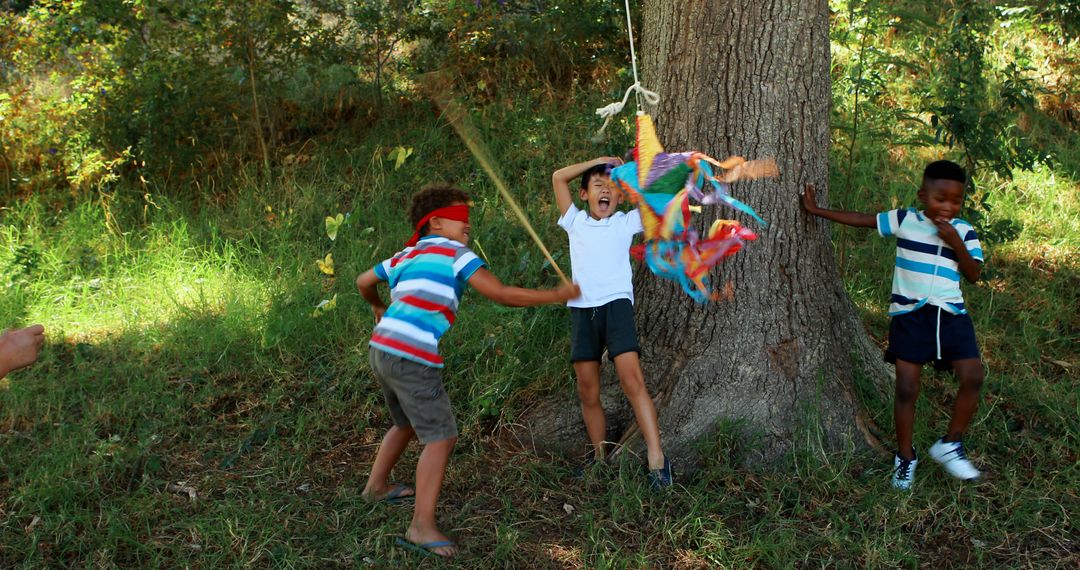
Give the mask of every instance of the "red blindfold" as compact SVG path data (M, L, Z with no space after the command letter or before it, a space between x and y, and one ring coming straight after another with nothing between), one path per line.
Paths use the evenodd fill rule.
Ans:
M416 231L405 245L406 247L415 246L420 237L419 232L432 218L436 217L449 219L466 223L469 221L469 206L462 204L437 209L424 216L416 225Z

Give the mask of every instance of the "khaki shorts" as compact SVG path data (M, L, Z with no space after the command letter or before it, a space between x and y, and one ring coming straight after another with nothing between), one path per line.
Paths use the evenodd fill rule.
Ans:
M448 396L445 391L439 369L384 352L374 347L369 347L369 362L379 383L395 426L403 428L411 427L422 444L454 438L459 434Z

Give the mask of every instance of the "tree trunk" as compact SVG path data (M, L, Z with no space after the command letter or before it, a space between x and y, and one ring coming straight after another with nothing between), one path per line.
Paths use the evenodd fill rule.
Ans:
M715 157L775 158L781 172L779 178L734 184L733 195L753 206L770 224L763 229L728 208L708 207L696 218L701 232L713 219L737 217L759 232L759 239L713 271L711 280L719 291L729 282L733 293L726 301L697 305L674 284L637 267L635 280L637 324L646 381L657 403L663 444L669 455L692 460L693 442L713 432L719 421L736 421L742 433L756 437L757 460L774 458L791 448L797 430L804 429L816 444L829 448L872 440L851 385L854 378L867 378L872 386L889 376L878 349L872 344L839 278L826 224L807 215L799 205L799 189L812 182L825 197L828 167L830 97L828 7L826 0L715 0L699 2L646 1L644 5L641 58L644 85L663 97L654 113L660 141L668 151L698 150ZM575 402L546 402L531 414L531 441L541 447L584 447L586 442ZM605 401L609 408L609 438L633 440L632 418L616 383L608 380Z

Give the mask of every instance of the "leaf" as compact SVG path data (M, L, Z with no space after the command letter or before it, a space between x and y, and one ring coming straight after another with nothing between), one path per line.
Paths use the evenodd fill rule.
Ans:
M395 160L394 169L397 170L403 165L406 160L413 152L412 146L407 148L400 146L390 153L396 156Z
M328 300L324 299L317 304L311 315L313 318L317 318L326 313L336 308L337 294L334 294L332 298Z
M325 222L326 232L331 241L335 241L339 229L343 224L345 220L345 216L339 212L336 216L330 216L326 217Z
M317 259L316 262L321 272L327 275L332 276L334 275L334 261L332 255L332 253L328 253L324 259Z

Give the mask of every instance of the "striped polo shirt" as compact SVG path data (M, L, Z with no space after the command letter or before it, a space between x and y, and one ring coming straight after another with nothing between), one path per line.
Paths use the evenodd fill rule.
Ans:
M436 235L422 237L415 246L409 247L374 267L374 272L380 280L387 281L391 289L391 303L373 331L370 345L382 351L426 365L438 368L443 367L443 359L438 353L438 341L454 322L461 295L468 280L485 263L462 243Z
M966 314L960 285L961 275L955 251L939 237L937 227L924 213L913 208L886 211L877 215L877 230L882 237L897 237L897 247L889 315L894 316L914 311L927 304L939 307L953 314ZM957 231L970 255L979 262L983 262L984 256L974 228L964 220L954 218L949 222Z

